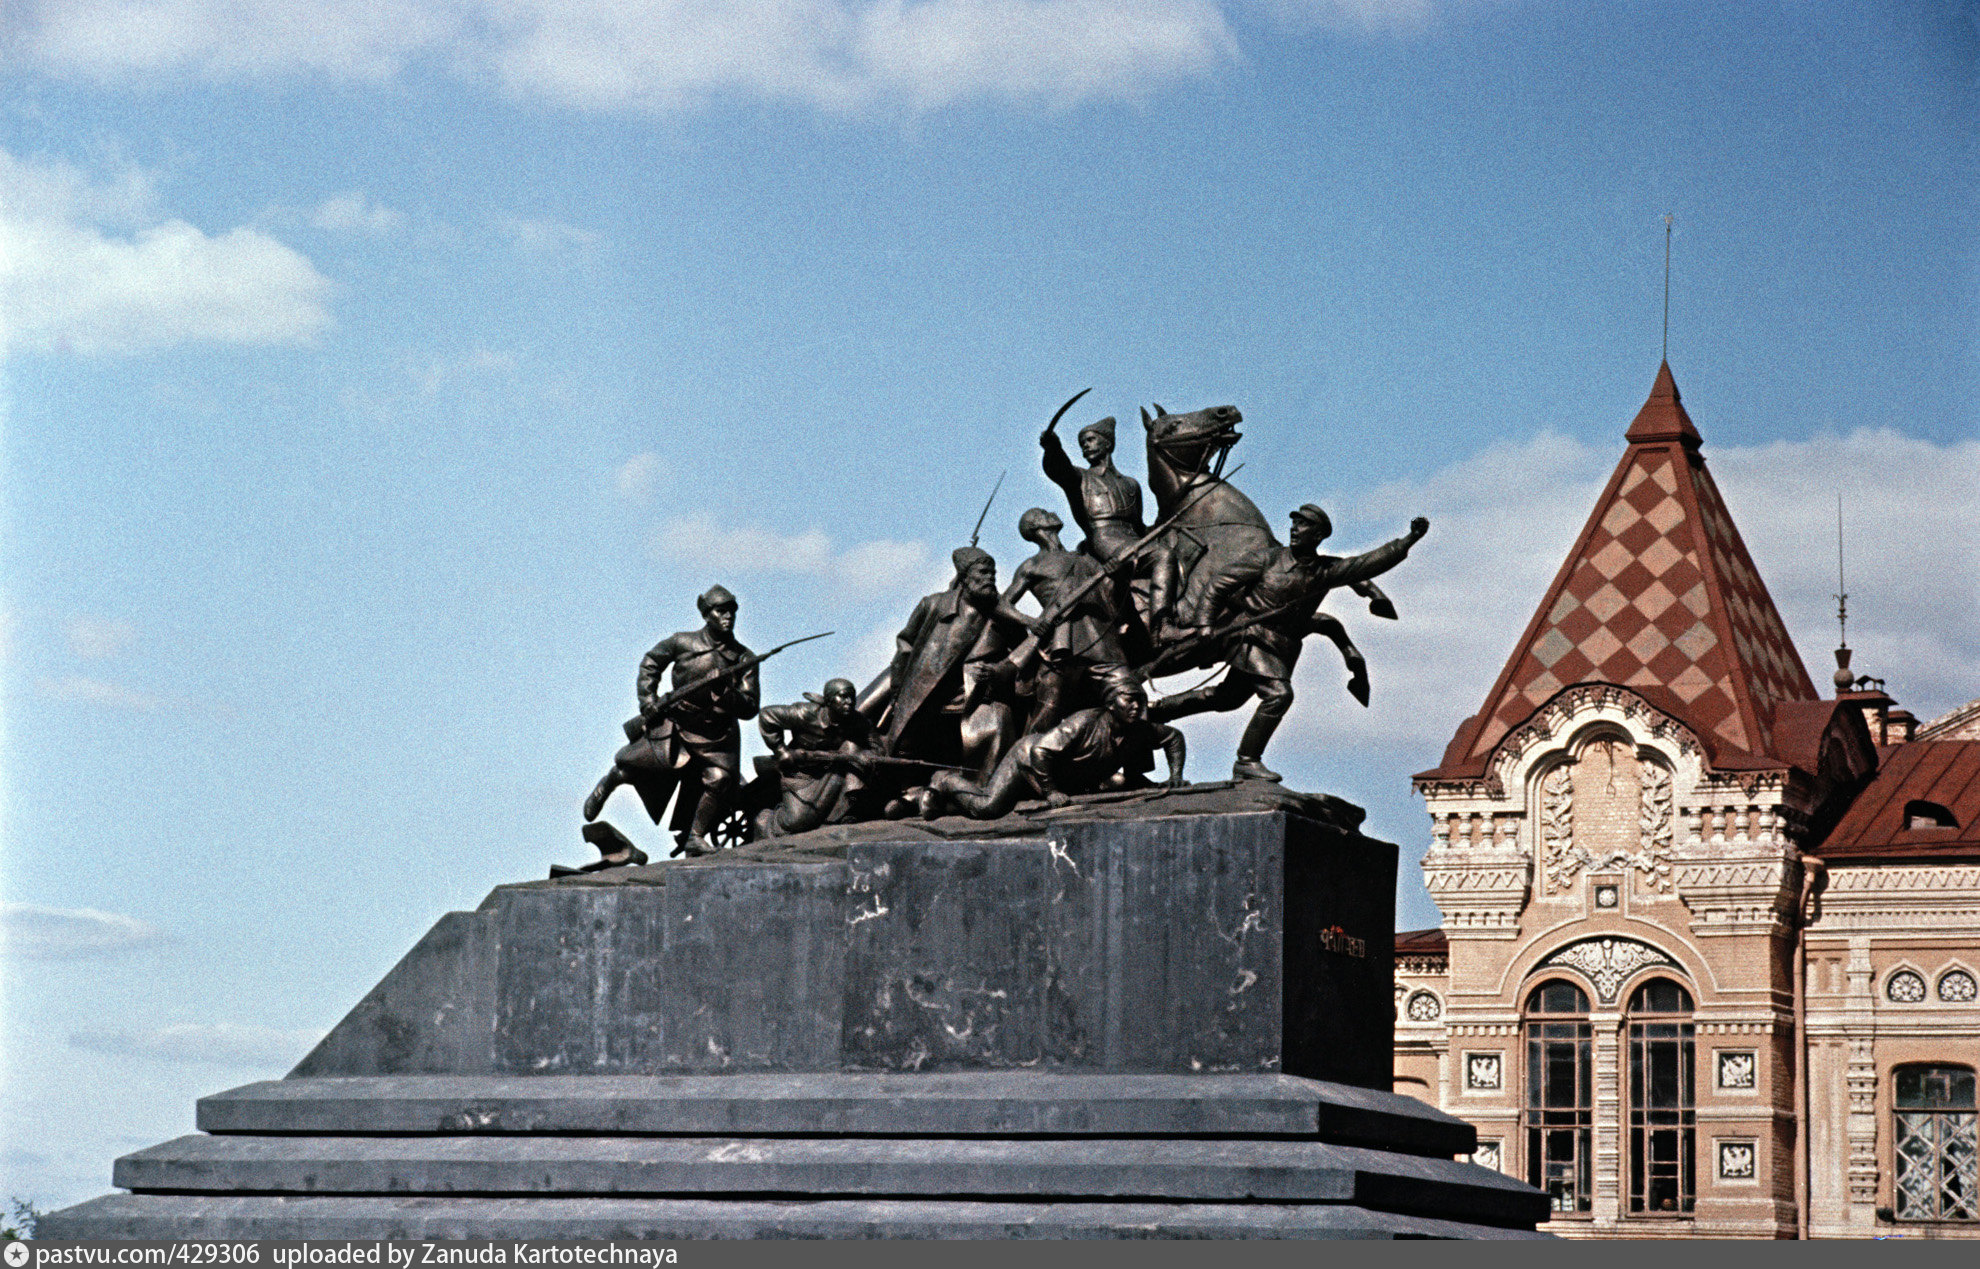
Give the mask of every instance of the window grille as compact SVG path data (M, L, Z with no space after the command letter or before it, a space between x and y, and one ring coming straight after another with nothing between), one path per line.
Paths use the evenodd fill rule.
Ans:
M1899 1067L1894 1077L1895 1214L1899 1220L1980 1220L1980 1177L1976 1177L1976 1124L1975 1073L1969 1068L1946 1066Z
M1926 999L1926 982L1922 975L1907 969L1891 975L1886 984L1886 997L1892 1001L1899 1003L1919 1003Z
M1629 1211L1634 1214L1685 1214L1695 1207L1695 1052L1691 997L1679 984L1657 978L1636 989L1629 1004L1630 1084L1629 1113L1630 1147Z
M1556 1213L1586 1213L1592 1209L1592 1131L1593 1109L1592 1047L1587 996L1572 983L1557 980L1542 984L1527 999L1527 1090L1525 1118L1528 1182L1547 1193Z

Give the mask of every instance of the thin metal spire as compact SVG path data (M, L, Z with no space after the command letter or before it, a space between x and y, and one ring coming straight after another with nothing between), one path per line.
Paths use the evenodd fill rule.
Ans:
M1661 361L1668 362L1668 347L1670 292L1671 244L1673 215L1668 214L1664 217L1666 228L1666 256L1664 276L1663 345Z
M1838 592L1835 596L1838 603L1838 618L1841 636L1839 646L1842 650L1848 648L1846 633L1847 627L1847 595L1844 577L1843 496L1839 490L1837 504Z

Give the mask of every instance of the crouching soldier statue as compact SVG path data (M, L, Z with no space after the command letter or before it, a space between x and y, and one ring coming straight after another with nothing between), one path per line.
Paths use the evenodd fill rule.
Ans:
M1172 787L1183 784L1186 747L1182 734L1174 728L1149 720L1146 693L1130 674L1112 675L1105 689L1105 706L1077 711L1047 731L1024 736L1013 745L986 783L952 771L936 771L930 786L972 818L991 819L1007 815L1022 797L1040 797L1052 808L1067 805L1071 794L1146 786L1155 748L1162 749L1168 768L1167 784Z
M875 757L872 722L855 709L855 688L851 681L836 677L825 684L821 694L806 693L803 702L764 708L758 718L759 729L776 765L781 784L781 804L760 813L755 821L759 839L798 833L853 817L866 789L864 778Z
M759 708L758 658L733 637L738 601L718 584L696 600L706 624L701 629L676 633L663 640L643 657L636 685L642 718L628 725L628 731L644 730L616 754L614 763L583 804L587 835L613 863L613 845L622 853L634 847L616 832L593 834L588 824L598 818L609 795L622 784L631 784L656 825L674 800L671 828L678 844L671 854L697 856L713 851L709 836L731 807L739 784L740 735L737 721L755 717ZM671 668L673 689L662 696L659 684Z

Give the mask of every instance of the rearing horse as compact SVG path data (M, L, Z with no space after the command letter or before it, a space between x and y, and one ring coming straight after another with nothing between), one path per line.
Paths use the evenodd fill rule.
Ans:
M1206 610L1209 590L1217 577L1241 555L1280 545L1264 516L1250 499L1220 476L1225 456L1242 436L1236 429L1243 416L1233 405L1215 406L1184 414L1169 414L1157 403L1153 416L1144 408L1149 488L1156 498L1161 519L1183 509L1169 532L1175 562L1182 577L1176 603L1176 621L1183 626L1207 626L1219 615ZM1365 706L1369 693L1364 659L1339 620L1320 612L1315 615L1316 631L1335 644L1351 672L1349 692ZM1351 588L1370 600L1376 614L1393 618L1395 609L1372 583L1362 581ZM1207 647L1172 668L1209 668L1219 653Z
M1161 520L1182 510L1168 532L1183 582L1177 600L1177 618L1184 624L1205 624L1213 615L1201 611L1209 583L1230 561L1250 551L1278 545L1265 517L1247 496L1220 476L1225 455L1241 437L1235 427L1243 418L1233 405L1215 406L1184 414L1169 414L1157 403L1153 416L1143 409L1149 490L1156 498Z

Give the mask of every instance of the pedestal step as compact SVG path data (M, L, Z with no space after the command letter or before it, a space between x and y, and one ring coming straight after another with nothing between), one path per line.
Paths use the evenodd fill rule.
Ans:
M1186 1201L1348 1203L1389 1211L1528 1227L1546 1216L1543 1197L1509 1178L1471 1164L1312 1142L1082 1138L1025 1141L909 1138L431 1137L321 1137L189 1136L124 1157L116 1162L112 1183L137 1192L435 1194L945 1196L1147 1199Z
M1544 1195L1501 1174L1451 1158L1474 1148L1474 1131L1452 1117L1395 1094L1282 1075L1071 1075L1055 1073L968 1072L921 1075L841 1073L714 1076L414 1076L293 1079L250 1085L200 1100L197 1120L205 1131L119 1158L112 1180L132 1194L112 1195L46 1218L59 1237L349 1237L747 1237L757 1233L825 1237L1435 1237L1528 1232L1548 1214Z
M1177 1136L1289 1136L1449 1159L1475 1149L1475 1131L1458 1119L1396 1094L1283 1075L1070 1075L1050 1073L971 1072L918 1075L830 1073L709 1076L444 1076L326 1077L262 1082L199 1099L196 1125L208 1133L325 1134L599 1133L616 1135Z
M846 1239L1540 1239L1547 1235L1443 1219L1411 1217L1348 1205L1021 1202L861 1200L796 1201L594 1198L283 1197L112 1195L43 1218L42 1237L110 1239L541 1239L660 1240L785 1238Z

